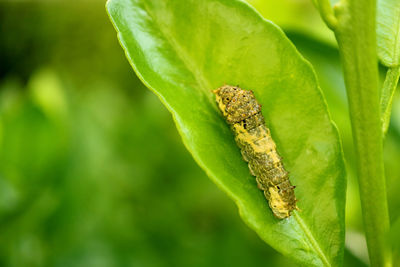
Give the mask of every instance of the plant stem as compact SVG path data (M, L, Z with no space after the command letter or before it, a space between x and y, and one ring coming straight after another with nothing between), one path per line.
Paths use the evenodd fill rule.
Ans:
M363 217L371 266L391 266L391 251L385 247L385 235L389 229L389 218L387 202L383 160L383 136L382 132L380 107L379 103L378 72L376 46L376 0L342 0L335 10L338 22L335 32L338 41L343 67L349 105L353 136L357 158L357 168Z
M329 28L333 30L335 29L337 24L337 20L333 12L332 6L331 5L330 0L317 0L317 6L321 15L322 18Z
M392 103L395 91L399 79L400 73L400 66L395 66L397 67L390 67L387 72L385 80L383 85L381 97L381 111L382 127L383 135L385 135L388 129L390 121L390 117L392 108Z

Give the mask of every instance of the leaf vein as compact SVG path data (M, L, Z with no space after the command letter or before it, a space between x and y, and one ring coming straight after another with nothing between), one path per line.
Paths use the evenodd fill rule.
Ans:
M304 222L302 218L301 218L296 211L295 213L294 211L293 216L303 230L310 242L312 246L317 253L320 257L325 266L331 266L331 265L320 247L312 234L310 230Z

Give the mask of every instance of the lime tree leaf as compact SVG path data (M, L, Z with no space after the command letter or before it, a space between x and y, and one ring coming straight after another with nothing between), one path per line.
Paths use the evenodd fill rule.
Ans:
M273 21L286 31L295 32L300 34L304 34L317 40L329 44L333 46L337 46L337 44L333 31L329 30L324 22L321 18L320 14L317 8L315 8L316 4L311 0L306 1L292 0L266 1L267 0L245 0L258 10L263 17Z
M378 54L379 58L384 65L388 67L394 67L400 65L400 0L378 0L377 19L377 34Z
M325 102L316 80L315 74L310 64L300 55L278 27L264 19L246 3L236 0L109 0L107 8L129 61L142 82L158 96L172 114L184 143L197 162L214 182L234 200L244 221L267 243L283 254L303 264L314 266L340 266L343 258L344 236L345 174L340 142L337 131L330 119ZM239 85L243 88L252 90L263 105L263 113L293 184L297 186L295 190L300 210L288 219L280 220L274 217L262 193L257 187L255 178L250 175L247 165L243 160L229 128L220 114L211 91L225 84Z
M391 114L393 98L396 90L400 74L400 1L396 0L378 0L377 19L377 34L378 56L383 65L389 68L388 69L385 80L382 87L381 96L382 129L384 134L385 134L389 126Z

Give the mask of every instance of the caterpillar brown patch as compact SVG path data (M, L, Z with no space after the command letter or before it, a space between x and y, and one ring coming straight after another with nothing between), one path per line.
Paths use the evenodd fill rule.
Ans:
M235 135L235 140L241 151L243 158L247 163L251 174L256 177L258 188L263 191L266 198L273 213L276 217L281 219L289 217L292 211L297 209L296 203L297 201L294 192L295 187L291 185L288 174L283 165L282 160L277 151L276 145L271 136L270 131L265 124L264 118L261 112L261 106L256 99L252 91L245 90L234 86L225 85L213 91L216 95L216 100L219 108Z

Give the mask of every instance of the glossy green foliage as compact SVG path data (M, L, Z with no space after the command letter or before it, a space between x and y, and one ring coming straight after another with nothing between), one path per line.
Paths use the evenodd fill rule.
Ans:
M281 0L277 1L267 0L248 0L246 1L259 11L262 16L274 22L287 32L287 31L301 33L314 39L336 46L336 42L333 31L327 30L326 26L321 18L317 8L315 8L315 4L310 0Z
M400 63L400 1L396 0L378 0L377 17L377 31L378 51L378 55L381 61L385 66L392 67L398 66Z
M340 265L343 256L344 236L345 176L339 137L331 121L312 68L301 56L282 32L273 24L265 20L246 4L239 1L220 0L194 1L158 1L112 0L107 3L107 8L129 60L141 80L156 94L172 113L184 143L195 159L213 181L225 191L238 205L242 218L265 241L283 254L308 265ZM252 90L263 105L263 113L293 183L297 186L296 193L301 211L285 221L274 218L261 191L257 189L255 178L251 176L228 127L217 109L211 90L225 84L238 84L243 88Z
M378 0L377 17L377 34L378 56L383 65L389 68L381 91L381 102L382 124L383 124L382 129L385 135L389 125L391 114L393 98L400 74L400 1L394 0Z

